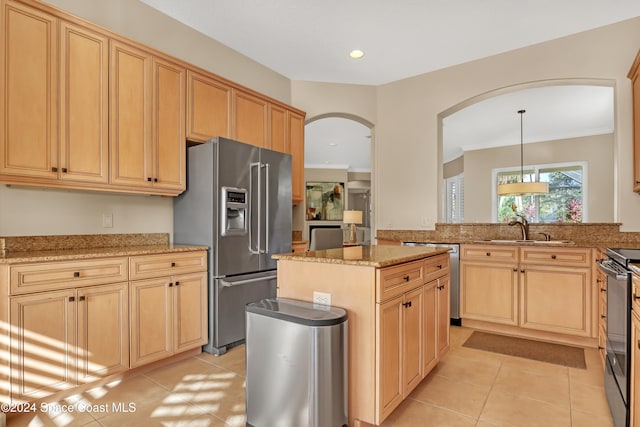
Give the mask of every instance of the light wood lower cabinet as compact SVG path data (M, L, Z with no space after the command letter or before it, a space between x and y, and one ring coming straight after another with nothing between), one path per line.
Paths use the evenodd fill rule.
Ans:
M312 301L314 290L331 294L333 305L347 309L349 319L349 425L358 425L357 421L379 426L434 367L449 348L449 254L440 254L431 257L381 268L369 266L300 261L293 259L278 259L278 297Z
M172 276L131 282L131 367L139 366L163 359L179 352L204 345L207 341L206 304L207 280L206 272Z
M22 264L0 264L0 328L9 339L0 341L0 403L27 402L120 373L132 368L201 346L207 341L207 272L205 251L187 251L167 254ZM141 279L130 281L133 276Z
M631 340L631 372L629 373L631 382L630 405L630 427L636 427L640 426L640 317L638 311L632 311Z
M475 327L486 327L495 331L576 343L595 345L598 337L598 321L599 287L593 282L593 254L591 249L582 248L519 246L505 245L463 245L461 252L461 315L465 324ZM577 339L586 339L583 341L572 341Z
M10 298L11 384L11 398L14 402L31 400L129 369L128 332L128 283L120 283L84 288L43 292Z

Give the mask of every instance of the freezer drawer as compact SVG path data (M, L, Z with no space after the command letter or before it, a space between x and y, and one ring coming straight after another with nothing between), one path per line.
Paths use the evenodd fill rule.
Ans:
M207 352L217 355L224 354L227 346L245 339L245 306L249 303L276 296L276 281L277 275L275 270L266 272L235 276L226 278L212 279L213 285L210 289L209 301L210 307L209 330L211 335L208 343L203 349Z

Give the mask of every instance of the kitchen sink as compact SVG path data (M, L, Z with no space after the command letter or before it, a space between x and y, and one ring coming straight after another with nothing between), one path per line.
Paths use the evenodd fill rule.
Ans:
M575 242L567 240L535 240L513 239L486 239L484 240L479 240L478 242L503 243L509 243L513 244L516 243L539 244L543 245L548 244L550 245L557 244L573 245Z

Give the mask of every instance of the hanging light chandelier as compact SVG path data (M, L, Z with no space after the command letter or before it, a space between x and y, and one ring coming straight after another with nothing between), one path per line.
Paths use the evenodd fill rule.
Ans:
M498 195L501 196L515 195L536 194L545 194L549 192L548 183L542 182L524 182L523 141L523 114L527 111L523 109L518 111L520 115L520 151L521 169L520 182L503 184L498 185Z

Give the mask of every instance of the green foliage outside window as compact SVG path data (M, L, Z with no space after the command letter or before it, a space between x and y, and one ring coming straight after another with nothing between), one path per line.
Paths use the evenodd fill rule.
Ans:
M582 166L563 166L524 170L523 182L530 182L536 180L549 183L549 193L541 195L498 196L498 222L506 223L515 218L512 205L516 206L517 212L524 215L529 222L538 223L581 223L583 216L583 173ZM497 179L497 184L520 182L520 171L498 172Z

